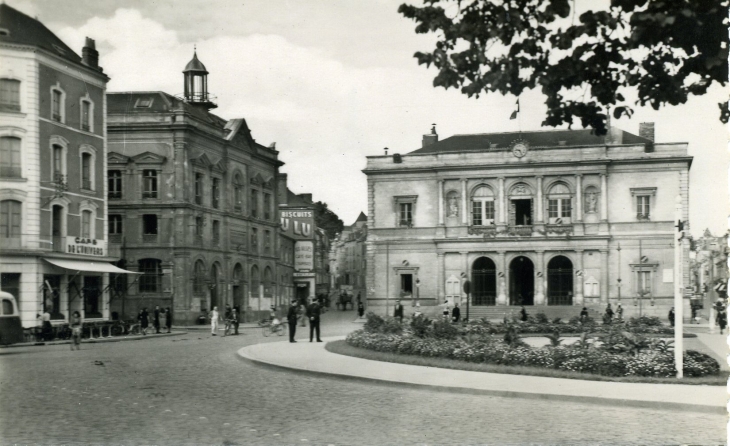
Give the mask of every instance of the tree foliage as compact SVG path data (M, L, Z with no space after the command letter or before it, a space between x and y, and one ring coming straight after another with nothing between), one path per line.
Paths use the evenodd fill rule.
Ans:
M728 0L611 0L608 9L584 12L576 19L571 0L424 0L424 7L401 4L399 14L416 21L416 33L437 33L437 41L434 50L414 54L420 64L434 65L439 71L433 82L435 87L458 88L470 98L488 92L519 95L524 91L539 88L546 97L547 113L542 126L572 125L576 117L584 127L591 127L599 134L605 134L608 112L614 117L631 116L635 105L650 105L654 108L685 103L691 95L703 95L713 83L726 84L728 75ZM728 102L719 103L721 122L728 121ZM629 88L636 93L627 95ZM626 100L635 95L636 100Z
M342 232L344 225L343 221L332 211L328 207L326 203L319 201L314 204L314 218L316 226L325 231L330 240L334 239L335 235Z

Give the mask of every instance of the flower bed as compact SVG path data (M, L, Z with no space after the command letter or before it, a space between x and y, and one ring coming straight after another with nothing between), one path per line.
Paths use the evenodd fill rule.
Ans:
M671 342L647 338L637 331L622 331L626 326L611 327L600 338L600 347L596 346L588 333L583 331L580 340L571 346L561 346L558 333L550 337L552 345L539 348L530 347L520 340L520 332L524 327L517 324L504 324L474 323L458 326L439 321L433 322L425 317L414 318L409 324L401 324L391 318L384 319L370 313L364 328L347 336L346 342L350 345L375 351L459 360L467 362L537 367L610 376L670 377L675 375L673 352ZM691 350L684 353L684 376L691 377L718 375L720 370L719 363L708 355ZM548 331L545 326L542 331Z

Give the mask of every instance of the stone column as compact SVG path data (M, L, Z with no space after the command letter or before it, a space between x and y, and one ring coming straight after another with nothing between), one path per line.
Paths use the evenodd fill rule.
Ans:
M536 215L536 223L544 223L543 208L543 176L537 176L537 192Z
M582 190L582 175L579 174L575 176L576 180L576 221L581 222L583 219L583 213Z
M544 290L544 281L546 276L545 272L544 257L544 251L536 251L537 261L537 269L535 273L535 286L536 288L534 305L546 305Z
M502 225L506 225L506 215L507 211L505 203L505 192L504 188L505 184L505 178L500 176L499 181L499 218L498 223Z
M583 286L584 276L580 275L574 274L574 281L575 279L574 288L574 305L583 305L584 301L583 290ZM583 271L583 249L576 249L576 258L577 260L575 270L578 271Z
M461 179L461 186L462 192L461 190L462 200L462 216L461 214L462 225L467 225L468 220L467 219L467 179Z
M442 252L437 252L437 293L438 303L443 302L445 297L445 282L444 278L445 274L445 254Z
M438 225L444 225L444 194L443 196L444 188L444 180L438 180Z
M600 300L601 304L605 305L608 301L609 285L609 280L608 261L609 253L608 249L600 249L601 261L601 267Z
M506 270L506 255L505 251L498 251L497 279L497 305L507 305L507 292L506 281L507 277Z
M601 179L601 198L600 196L601 202L601 221L607 221L608 217L608 205L607 182L607 174L603 173L600 175Z

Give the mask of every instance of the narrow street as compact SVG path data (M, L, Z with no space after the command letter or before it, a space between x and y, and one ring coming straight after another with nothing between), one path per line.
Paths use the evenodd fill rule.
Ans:
M213 337L206 331L199 330L180 336L139 341L82 345L82 351L70 351L69 345L0 349L0 444L76 444L83 443L154 444L486 444L723 444L725 417L718 415L522 399L476 396L322 377L263 367L238 359L236 349L253 343L286 341L279 337L264 338L258 330L246 330L242 337ZM351 323L355 312L330 312L323 316L323 336L343 334L362 325ZM299 328L298 340L308 342L308 329Z

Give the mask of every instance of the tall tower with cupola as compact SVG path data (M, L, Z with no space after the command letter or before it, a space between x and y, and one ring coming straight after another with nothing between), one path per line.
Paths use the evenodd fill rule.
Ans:
M184 100L188 103L201 106L209 110L218 107L212 100L215 98L209 94L208 90L207 75L209 74L206 68L203 64L197 57L197 52L194 50L193 58L189 61L184 70Z

